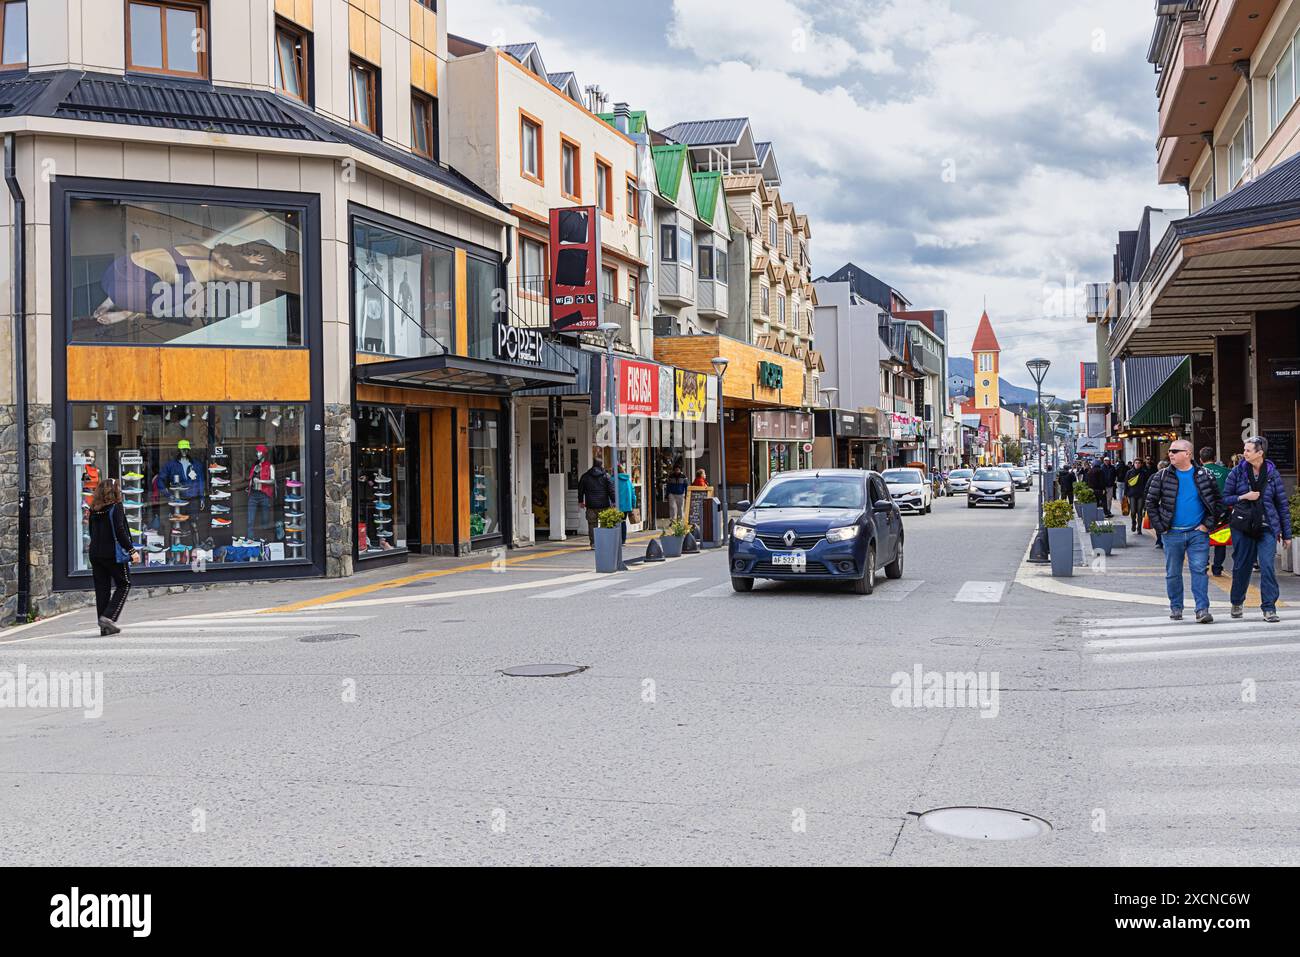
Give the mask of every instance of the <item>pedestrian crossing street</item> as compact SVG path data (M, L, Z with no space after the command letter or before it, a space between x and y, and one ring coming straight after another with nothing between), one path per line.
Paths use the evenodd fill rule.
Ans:
M1214 658L1233 658L1255 655L1284 655L1300 653L1300 615L1283 613L1280 623L1263 622L1258 608L1247 608L1243 619L1231 619L1225 610L1214 612L1215 622L1209 625L1198 624L1189 610L1182 621L1171 621L1167 615L1092 619L1083 623L1083 649L1086 657L1098 666L1134 665Z
M48 659L87 658L96 659L216 656L240 650L251 646L322 633L347 631L348 627L368 620L374 616L339 614L315 610L309 613L293 614L269 614L257 612L176 617L151 621L123 621L121 634L102 638L97 625L29 639L0 643L0 670L8 660Z

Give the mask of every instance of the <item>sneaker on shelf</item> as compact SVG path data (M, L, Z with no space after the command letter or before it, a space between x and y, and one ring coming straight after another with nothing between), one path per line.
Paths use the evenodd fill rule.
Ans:
M383 502L382 501L376 503L374 507L379 510L390 510L392 507L391 503Z
M393 534L391 531L383 530L377 533L378 537L383 538L392 538Z
M214 463L208 466L209 472L214 474L219 473L223 473L227 471L227 466Z
M287 487L292 488L301 488L303 484L300 480L289 479L285 483Z
M228 514L231 510L229 506L217 505L213 505L211 508L211 512L215 515Z
M137 538L142 535L142 530L138 528L129 527L129 532L132 536Z
M301 512L290 511L286 510L284 514L286 518L299 518L303 517L305 513Z
M285 531L289 533L299 533L304 531L304 527L289 525L285 525Z
M224 500L230 498L231 493L224 491L216 491L211 493L210 498L214 500Z
M231 518L214 517L212 520L213 527L222 528L227 527L231 525Z
M124 479L137 480L141 479L144 477L142 473L133 471L122 474Z
M285 543L288 548L295 549L300 549L305 547L305 543L301 542L291 541Z
M376 474L372 481L376 484L388 484L392 481L391 477L386 476L381 472Z
M181 523L189 521L190 517L187 513L177 513L170 517L170 521Z
M288 495L285 498L285 502L290 504L302 502L303 498L302 496Z
M167 505L175 507L183 507L188 504L187 500L183 498L177 497L176 498L172 498L167 501Z
M178 553L184 552L189 550L191 547L182 543L177 543L171 546L170 551Z
M230 480L218 477L213 477L211 480L211 484L215 487L222 487L230 485Z

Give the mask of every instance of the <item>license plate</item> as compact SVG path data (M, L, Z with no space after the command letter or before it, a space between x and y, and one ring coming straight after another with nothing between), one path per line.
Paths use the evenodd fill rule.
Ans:
M802 571L806 569L806 557L804 553L798 552L797 553L777 554L773 556L773 566L787 566L796 571Z

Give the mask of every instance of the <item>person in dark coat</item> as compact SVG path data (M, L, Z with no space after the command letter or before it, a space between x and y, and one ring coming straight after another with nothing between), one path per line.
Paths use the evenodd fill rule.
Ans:
M615 505L616 499L615 482L604 469L601 462L597 461L591 468L580 477L577 487L579 506L585 508L588 527L589 544L594 548L594 530L598 525L599 512Z
M1142 534L1142 520L1147 488L1152 472L1143 459L1137 458L1133 462L1125 477L1123 485L1124 492L1129 501L1131 530L1137 534Z
M139 561L139 553L131 539L120 492L115 479L103 478L96 488L91 501L89 520L90 541L89 555L96 597L97 616L102 636L117 634L121 630L116 624L120 616L130 589L129 563ZM119 561L119 546L122 552L130 555L130 562Z
M1233 544L1233 573L1231 593L1231 617L1241 618L1253 567L1257 560L1261 573L1261 608L1265 621L1276 622L1280 620L1275 608L1279 593L1274 557L1275 543L1280 541L1290 549L1292 538L1292 524L1285 487L1276 466L1265 458L1269 444L1264 437L1251 437L1244 442L1243 461L1230 472L1225 482L1224 502L1229 508L1241 502L1258 502L1262 513L1262 529L1259 535L1252 536L1234 528L1232 532Z
M1107 483L1105 471L1101 463L1097 462L1087 471L1086 483L1094 494L1097 506L1102 509L1106 517L1111 517L1106 496Z
M1212 474L1195 460L1191 443L1185 439L1177 439L1169 446L1170 466L1159 471L1149 480L1145 504L1152 526L1163 536L1166 564L1166 585L1172 620L1181 620L1183 616L1183 560L1185 555L1190 572L1197 622L1203 624L1212 624L1208 595L1209 531L1219 520L1223 507L1217 484Z
M1074 493L1075 475L1073 469L1067 466L1060 471L1057 480L1062 497L1072 505L1074 504Z

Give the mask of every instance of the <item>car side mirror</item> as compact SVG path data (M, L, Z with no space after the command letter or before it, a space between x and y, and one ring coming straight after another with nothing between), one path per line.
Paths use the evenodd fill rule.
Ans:
M738 503L736 507L737 511L746 512L750 510L752 506L752 502L745 500Z
M882 499L874 502L873 510L877 512L888 511L893 508L893 501Z

